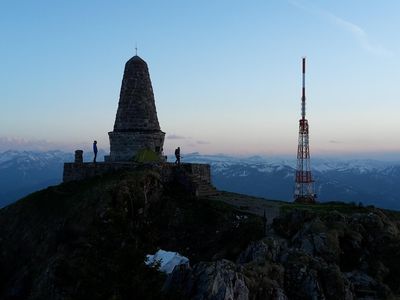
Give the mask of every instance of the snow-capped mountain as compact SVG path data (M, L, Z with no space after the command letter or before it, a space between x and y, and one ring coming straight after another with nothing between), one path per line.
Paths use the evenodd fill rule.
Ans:
M10 151L0 153L0 207L8 204L28 194L46 187L50 185L54 185L58 184L62 181L63 163L73 161L73 153L68 153L61 151L48 151L44 152L32 151ZM87 160L90 160L90 153L87 153Z
M329 201L334 200L376 205L380 207L396 209L400 210L400 162L390 162L374 160L354 160L320 159L313 158L312 164L313 175L315 180L315 186L319 201ZM183 155L182 162L206 163L211 165L213 183L218 189L274 199L291 201L293 196L295 160L276 157L263 157L259 156L245 157L236 157L224 155L203 155L196 153ZM60 151L36 152L8 151L0 154L0 207L12 202L25 195L48 186L62 182L63 163L73 161L73 153L67 153ZM85 153L85 160L90 162L90 151ZM100 158L105 152L99 153Z
M58 151L39 152L27 151L7 151L0 154L0 207L12 202L23 196L35 191L51 185L58 184L62 179L62 166L64 161L71 161L73 155Z
M319 201L334 201L361 202L365 205L374 205L387 208L400 209L400 162L392 162L372 160L312 159L312 169L315 182L315 186ZM232 157L224 155L201 155L197 153L185 155L183 161L187 162L206 163L211 165L213 183L220 189L273 199L285 200L290 201L293 195L296 159L285 159L274 157L270 158L258 156L248 157Z

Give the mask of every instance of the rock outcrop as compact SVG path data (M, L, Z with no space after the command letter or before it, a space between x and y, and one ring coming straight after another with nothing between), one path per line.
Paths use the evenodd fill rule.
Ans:
M229 282L232 277L230 270L235 270L235 278L245 279L243 289L247 292L240 295L241 299L343 299L347 300L358 299L393 299L400 292L399 288L400 280L397 276L400 266L400 245L399 222L378 209L366 209L363 213L345 214L334 211L321 214L306 210L294 210L275 220L266 237L261 240L252 242L238 257L236 262L218 261L212 264L219 267L218 274L223 277L217 282ZM217 286L213 280L213 272L207 273L204 263L199 263L190 270L185 270L185 276L179 276L183 270L175 270L168 278L164 290L178 285L187 297L195 299L210 299L202 295L212 295L210 287ZM205 281L203 273L192 271L202 269L210 277ZM193 288L198 282L206 282L199 289ZM234 285L231 284L228 295L232 294Z
M204 300L208 299L213 300L233 300L231 299L244 300L249 299L249 291L245 283L245 279L240 266L236 266L233 262L226 260L220 260L213 262L203 262L196 264L193 269L187 266L178 266L171 276L167 278L164 288L165 291L174 290L178 290L182 292L184 296L191 299Z
M187 257L193 262L212 261L214 257L234 259L250 241L258 239L262 236L262 224L257 217L247 216L226 205L205 201L188 192L185 185L180 181L163 182L161 174L156 170L124 171L67 183L40 191L0 210L0 300L26 299L30 300L107 299L177 299L175 294L168 298L161 292L166 275L145 264L146 255L161 249L176 251ZM232 270L223 273L221 266L204 263L208 271L214 268L216 275L213 280L218 286L218 294L234 292L233 296L243 294L244 280ZM194 270L194 278L199 276L206 281L198 286L206 286L207 276L200 267Z
M187 182L179 180L165 183L159 170L153 170L122 171L85 180L67 183L41 191L0 210L0 299L57 300L78 299L208 299L241 300L276 299L283 300L328 299L396 299L400 293L400 214L369 207L361 207L342 204L333 205L325 204L300 206L296 204L270 202L282 212L265 230L262 216L246 213L217 199L223 195L201 198L187 192ZM146 255L160 250L178 252L190 260L190 265L177 266L168 276L158 270L156 265L149 267L145 264Z

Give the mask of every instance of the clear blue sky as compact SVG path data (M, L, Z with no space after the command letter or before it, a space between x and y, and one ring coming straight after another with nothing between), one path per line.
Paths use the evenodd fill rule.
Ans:
M4 1L0 3L0 83L0 144L0 151L5 148L32 147L72 149L88 147L93 139L97 139L101 148L108 148L108 131L112 131L117 105L124 64L133 55L136 41L141 56L149 65L161 129L167 133L166 153L178 145L186 152L245 154L295 154L300 113L301 75L301 56L307 56L307 115L310 125L311 154L400 153L400 1L279 1L189 0L149 1Z

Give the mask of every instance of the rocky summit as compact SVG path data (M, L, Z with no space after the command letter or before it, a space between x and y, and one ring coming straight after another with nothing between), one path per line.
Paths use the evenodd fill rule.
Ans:
M400 213L375 208L339 203L332 203L308 205L266 200L248 196L223 192L209 197L196 197L188 194L178 181L165 184L156 170L138 170L104 175L77 182L69 182L34 193L0 210L0 299L225 299L396 299L400 294ZM189 263L178 265L169 273L160 272L158 263L147 265L145 257L161 249L176 252L189 259Z

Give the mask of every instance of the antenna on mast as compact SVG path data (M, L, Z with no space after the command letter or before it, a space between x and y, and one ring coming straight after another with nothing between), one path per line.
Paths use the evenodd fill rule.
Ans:
M315 203L316 194L314 192L314 181L312 177L310 162L309 137L309 128L308 121L306 118L306 107L305 84L305 79L306 59L304 56L302 59L302 86L301 109L301 118L299 121L299 136L297 154L297 165L295 179L295 184L294 201L302 203Z
M303 57L302 60L302 99L301 97L302 105L302 118L304 121L306 114L305 105L306 101L305 90L305 79L306 61L306 57Z

